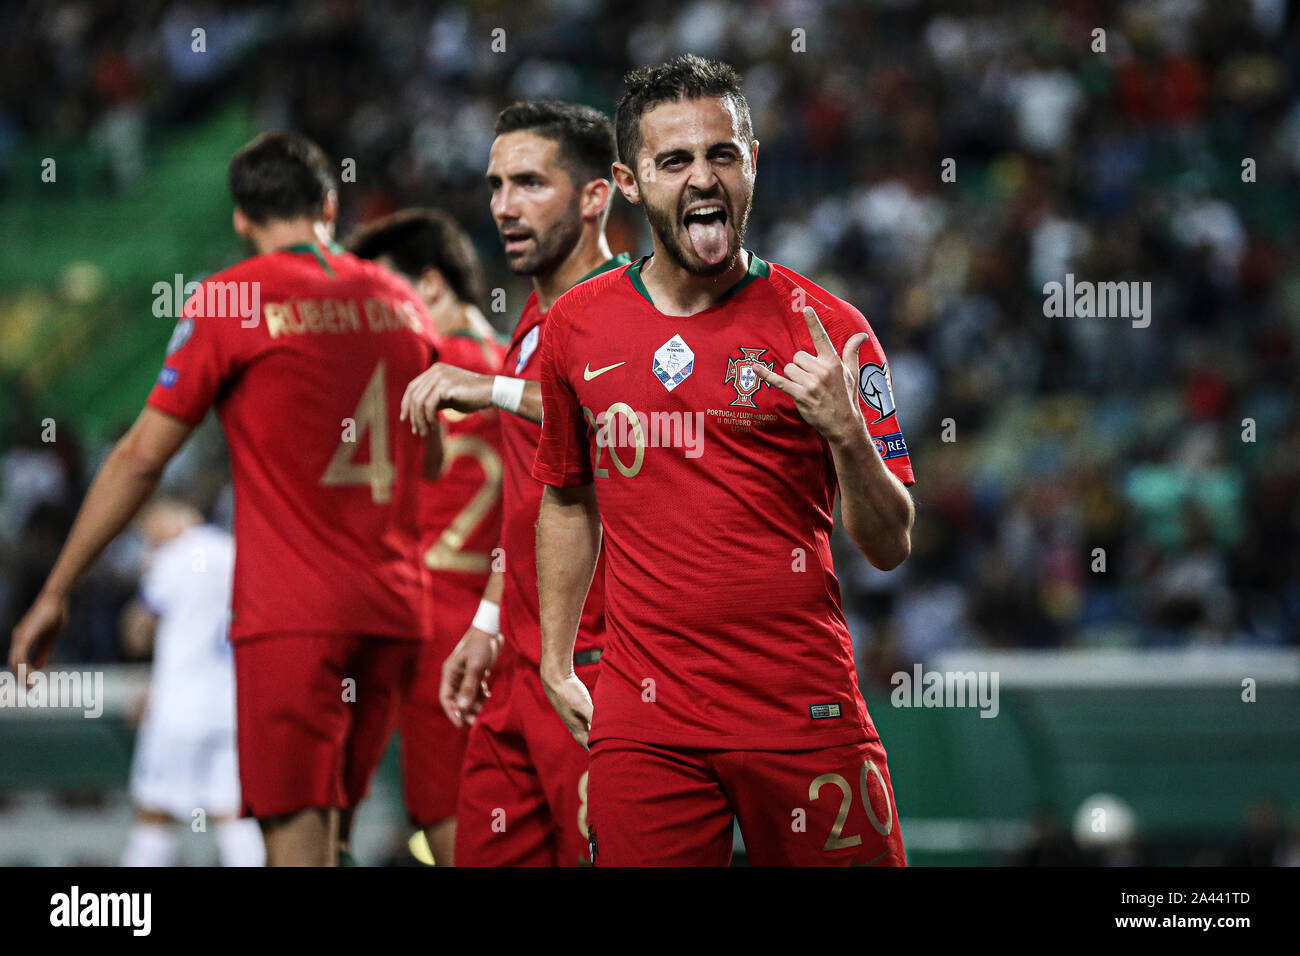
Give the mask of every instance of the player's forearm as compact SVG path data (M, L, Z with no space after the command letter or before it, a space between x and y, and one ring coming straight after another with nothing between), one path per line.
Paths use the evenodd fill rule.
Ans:
M131 433L127 434L112 450L92 483L63 548L42 589L48 595L64 597L118 533L122 531L158 486L164 466L136 453Z
M902 483L888 468L878 454L864 424L860 434L853 433L830 443L841 494L841 518L846 531L872 564L882 570L889 570L901 564L911 552L910 533L915 514L911 497Z
M467 414L495 407L540 425L543 415L540 383L512 377L474 372L439 362L408 383L401 402L400 420L409 421L413 431L423 435L432 429L440 410L447 409Z
M573 489L545 488L538 521L536 551L538 570L542 646L541 673L544 681L560 681L573 673L573 657L581 616L598 558L601 530L593 486L587 485Z
M500 605L502 598L504 586L504 573L500 571L493 571L490 575L482 596L482 600L489 601L495 604Z
M540 382L528 381L525 386L524 391L519 407L515 414L536 424L541 424L543 417L542 395Z
M540 383L536 381L517 379L504 376L491 377L490 404L537 424L542 424L542 400Z

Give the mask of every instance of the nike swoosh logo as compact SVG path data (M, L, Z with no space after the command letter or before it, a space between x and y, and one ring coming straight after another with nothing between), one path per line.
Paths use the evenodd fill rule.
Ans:
M589 381L607 372L626 364L626 361L623 361L592 371L588 362L584 370L584 380Z

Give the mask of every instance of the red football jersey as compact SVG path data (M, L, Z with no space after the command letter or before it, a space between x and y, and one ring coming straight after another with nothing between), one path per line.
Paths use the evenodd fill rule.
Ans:
M437 637L453 644L466 630L465 609L472 616L490 575L492 555L500 540L502 473L500 413L493 407L470 415L446 409L439 414L444 426L443 469L437 481L421 480L419 517L422 559L429 576L429 626ZM442 337L439 346L439 361L478 373L494 375L500 372L505 352L503 345L465 330Z
M235 560L231 634L233 641L276 631L341 632L419 639L421 587L417 529L417 494L424 444L398 416L405 386L437 357L435 332L420 300L408 285L383 268L333 248L305 244L251 258L208 278L188 301L147 404L191 423L199 423L211 405L217 408L230 452L235 499Z
M858 310L790 270L751 255L749 273L713 306L691 317L666 316L653 306L639 276L644 259L570 290L552 308L541 352L545 423L533 475L545 483L563 487L595 481L606 550L607 642L595 695L592 739L620 738L671 746L735 749L813 749L877 736L855 681L852 650L829 545L837 480L829 445L799 414L792 399L760 381L751 366L759 362L780 371L797 350L815 351L801 309L814 307L838 352L851 334L871 329ZM899 480L912 483L912 470L895 411L885 354L873 334L860 350L859 399L878 452Z
M543 428L508 412L501 417L505 473L501 543L505 552L506 568L501 610L502 632L534 667L540 667L541 642L535 546L537 521L544 487L531 475ZM540 312L535 291L529 295L507 351L502 374L534 381L540 379L540 338L548 313ZM605 561L602 549L580 623L575 655L603 648L605 639L604 571ZM605 262L593 275L599 275L628 262L626 253Z

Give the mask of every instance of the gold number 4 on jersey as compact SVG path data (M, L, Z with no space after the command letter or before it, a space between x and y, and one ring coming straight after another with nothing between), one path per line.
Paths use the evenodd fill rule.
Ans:
M369 485L373 502L383 504L391 501L396 472L390 455L386 395L386 374L385 361L380 359L353 414L357 429L356 439L352 442L341 441L320 480L323 486ZM358 446L368 434L370 443L368 464L353 464Z

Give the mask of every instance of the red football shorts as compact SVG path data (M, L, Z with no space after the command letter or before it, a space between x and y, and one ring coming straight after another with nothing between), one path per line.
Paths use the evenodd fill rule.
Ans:
M483 593L484 581L481 577L465 575L441 575L434 578L428 590L426 613L433 639L424 644L410 691L402 707L399 722L404 797L410 823L422 829L454 815L458 798L461 768L469 733L469 727L458 728L448 719L439 702L442 665L471 625Z
M465 756L457 814L455 857L457 866L572 866L589 864L586 820L588 751L575 741L545 695L537 669L506 646L490 680L491 695L472 728ZM595 687L599 664L579 658L574 669L589 691Z
M400 703L412 680L422 641L341 634L278 633L243 640L235 644L238 750L243 815L266 819L308 808L355 807L365 797L397 719Z
M596 866L725 866L731 861L734 817L739 819L749 863L756 866L907 865L883 745L874 740L808 751L732 751L677 749L619 739L602 739L592 745L590 769L590 840Z

